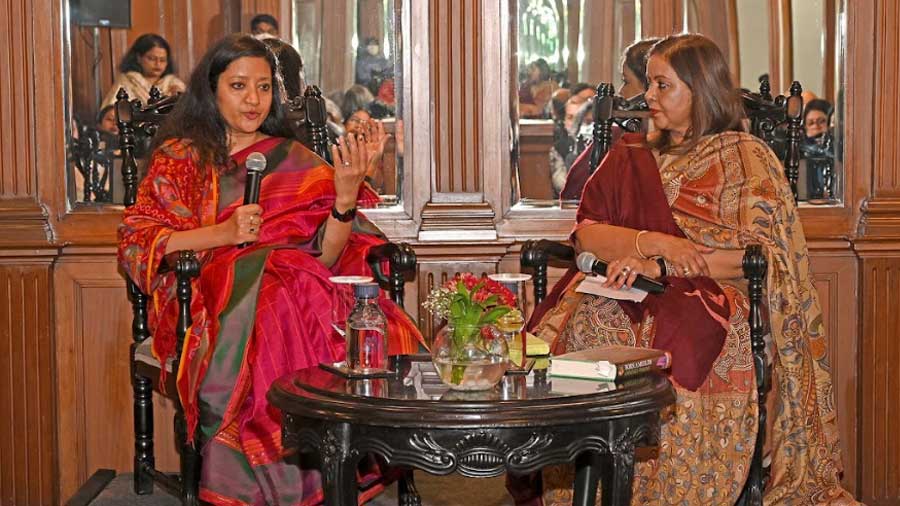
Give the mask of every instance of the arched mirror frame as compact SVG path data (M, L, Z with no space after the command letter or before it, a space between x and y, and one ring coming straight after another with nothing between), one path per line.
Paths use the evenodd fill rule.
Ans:
M528 238L532 237L565 238L569 235L577 207L575 203L556 204L552 201L540 202L535 205L521 205L515 195L513 181L516 176L514 151L518 141L518 122L514 120L518 64L515 52L518 34L516 25L518 0L485 1L485 19L498 19L500 29L485 34L485 66L502 70L487 76L484 88L485 103L492 103L491 114L485 115L485 140L507 147L496 152L488 150L486 160L488 167L495 166L497 171L486 171L486 177L493 178L486 187L486 198L498 212L497 232L500 237ZM851 107L872 89L868 86L860 86L859 81L846 77L854 75L862 67L864 58L854 52L854 47L866 44L857 26L868 15L853 4L846 2L843 7L846 19L838 56L844 58L841 70L845 97L844 112L844 142L843 197L841 202L833 205L815 206L800 204L801 219L809 236L844 240L855 234L864 192L863 183L865 176L859 168L865 161L862 155L863 150L853 148L854 142L868 142L864 132L871 132L867 123L863 128L860 122L871 123ZM788 0L770 0L772 8Z
M427 74L428 57L417 59L412 50L413 44L428 47L427 33L416 35L404 27L428 25L428 10L412 0L400 0L402 9L400 34L402 47L401 58L404 70L402 86L409 91L403 94L403 119L407 133L404 137L405 166L399 202L388 207L366 210L367 214L392 238L414 237L418 228L413 197L417 170L413 167L421 164L422 150L416 150L411 134L415 128L429 138L428 113L414 112L412 82L421 82L421 73ZM106 245L115 241L115 232L121 217L123 206L119 204L86 204L72 202L69 191L73 176L67 165L68 149L65 142L54 142L46 146L50 150L44 156L58 172L47 170L40 171L39 189L44 202L53 203L44 207L48 222L49 234L54 242L63 245ZM58 0L53 2L52 20L34 31L36 37L42 32L56 44L46 46L48 61L52 62L56 69L50 75L57 76L57 86L48 91L46 100L38 105L51 104L56 120L50 125L38 126L49 131L64 132L66 140L70 136L72 99L69 0ZM427 101L429 97L416 97L420 102Z

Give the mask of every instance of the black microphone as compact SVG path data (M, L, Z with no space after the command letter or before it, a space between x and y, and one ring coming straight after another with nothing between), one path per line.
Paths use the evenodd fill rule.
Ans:
M599 259L593 254L585 251L579 254L576 260L576 264L579 270L584 273L591 273L606 276L608 264L606 262ZM632 286L650 293L663 293L665 289L665 285L658 281L651 279L639 274Z
M260 189L262 174L266 167L267 161L264 155L259 152L253 152L248 155L245 164L247 171L247 175L243 205L254 204L258 203L259 199ZM240 243L237 248L245 248L249 243Z

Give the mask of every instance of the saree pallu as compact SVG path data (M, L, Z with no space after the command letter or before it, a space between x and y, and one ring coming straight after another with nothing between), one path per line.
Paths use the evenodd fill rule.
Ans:
M809 273L807 249L792 197L779 161L763 142L747 134L731 132L705 137L684 155L661 157L659 166L638 135L627 135L615 145L585 188L576 228L596 223L621 224L604 218L605 206L618 205L617 216L627 222L660 206L667 207L680 234L696 243L720 249L742 250L750 243L762 244L769 264L766 289L776 381L770 394L777 406L770 413L771 478L765 494L765 504L856 504L849 494L839 486L840 459L829 366L826 356L821 312ZM756 435L758 412L747 322L748 305L741 280L716 280L729 308L725 341L703 384L694 392L675 381L677 399L674 408L665 413L659 448L638 454L635 473L633 504L733 504L746 481ZM653 346L659 323L648 313L636 321L617 301L579 294L572 290L579 277L572 274L550 296L553 307L545 312L534 330L545 339L552 339L555 351L566 351L607 344ZM565 504L571 501L571 468L554 468L544 471L544 504ZM618 186L628 186L632 178L640 178L639 194L659 197L625 202ZM644 227L657 231L664 223Z
M204 463L201 480L201 499L217 504L316 504L322 500L319 472L283 463L279 412L267 404L265 395L274 379L291 371L344 358L344 340L332 330L332 306L352 306L352 295L328 282L332 275L372 275L364 259L370 247L385 242L378 230L359 213L350 237L338 261L329 269L318 260L325 225L334 201L333 170L304 146L290 140L269 138L233 155L234 166L226 170L200 170L188 142L170 142L152 158L147 178L140 185L137 203L127 210L120 232L120 261L124 269L153 300L150 315L154 354L162 362L174 355L177 315L172 274L158 274L168 236L174 231L207 226L227 220L242 202L246 172L242 165L251 151L263 152L268 161L259 193L264 216L258 241L245 248L223 247L199 253L202 267L191 304L193 323L184 344L177 385L191 432L196 427ZM388 319L389 353L415 352L422 336L401 309L383 296L379 302ZM360 473L360 482L369 487L359 497L365 501L380 490L380 470L369 461ZM364 186L357 199L361 206L374 204L379 197Z

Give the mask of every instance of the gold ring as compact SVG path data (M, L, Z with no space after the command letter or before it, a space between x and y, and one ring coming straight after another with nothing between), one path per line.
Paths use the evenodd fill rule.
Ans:
M626 275L630 273L632 269L630 266L626 266L622 268L622 274Z
M683 269L683 273L686 275L688 275L692 272L691 271L688 267L684 267Z

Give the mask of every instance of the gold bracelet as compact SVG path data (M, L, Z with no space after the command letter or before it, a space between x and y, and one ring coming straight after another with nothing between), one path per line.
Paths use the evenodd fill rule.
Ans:
M640 258L645 259L649 258L645 255L644 255L639 246L639 238L644 234L650 231L647 230L641 230L636 234L634 242L634 246L635 250Z

